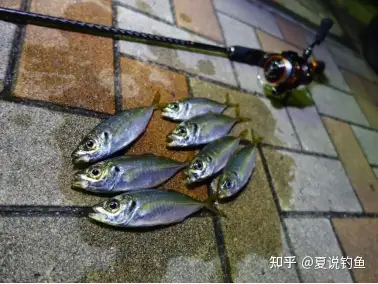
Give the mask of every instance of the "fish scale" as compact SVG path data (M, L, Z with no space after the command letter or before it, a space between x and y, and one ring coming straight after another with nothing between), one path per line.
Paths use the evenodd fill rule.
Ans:
M71 155L74 164L82 162L89 163L100 161L125 148L138 138L145 131L154 111L157 107L160 97L159 93L157 93L151 107L140 107L122 111L103 121L91 130L81 142Z
M215 199L225 199L231 197L239 192L247 183L255 167L256 163L257 148L252 144L245 146L234 154L229 160L219 176L210 184L210 195L215 197Z
M199 116L198 116L186 121L180 123L168 136L168 146L173 147L179 147L196 146L200 145L207 144L214 141L219 138L226 136L232 128L238 121L239 119L220 114L211 113ZM185 128L187 133L183 136L180 133L180 129Z
M230 156L236 151L240 141L240 137L226 136L227 137L220 138L209 144L204 147L193 160L189 166L189 168L185 170L185 182L189 184L192 183L201 181L216 174L218 172L225 166ZM199 161L203 165L201 170L196 165Z
M73 184L75 187L84 189L90 191L103 193L114 192L122 192L132 190L136 188L146 188L158 186L168 180L187 165L187 163L173 160L165 157L152 154L145 154L141 155L133 155L113 158L93 165L76 175ZM93 170L96 170L100 172L99 177L93 177Z
M185 121L193 118L197 116L203 115L209 113L215 113L219 114L223 112L227 108L236 106L236 104L230 103L230 98L227 93L225 103L220 103L211 99L201 97L187 98L172 103L168 103L162 110L162 117L169 119L173 121Z
M94 213L89 213L89 218L110 225L121 227L146 227L172 224L181 222L194 213L205 207L216 214L224 215L208 203L196 200L184 194L171 190L162 190L151 188L149 189L140 189L121 194L114 197L92 207ZM114 208L108 208L111 201L118 206Z

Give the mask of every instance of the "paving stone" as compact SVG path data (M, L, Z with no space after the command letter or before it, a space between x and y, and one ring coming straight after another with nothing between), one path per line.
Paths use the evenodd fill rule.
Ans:
M378 197L378 181L374 175L366 159L350 126L346 123L327 118L322 118L325 124L336 148L339 154L339 157L352 184L366 212L378 212L378 205L376 201Z
M160 104L164 104L188 97L188 90L185 76L159 67L126 58L122 58L120 62L121 70L121 80L123 95L123 108L127 109L131 108L151 105L155 95L158 91L161 96ZM153 115L145 132L129 149L129 153L135 154L152 153L172 158L184 162L188 157L188 155L194 155L194 151L177 151L169 150L166 146L166 137L174 128L177 124L161 118L161 111L156 111ZM166 188L170 188L187 194L195 198L203 200L207 199L207 190L206 186L198 186L189 190L185 185L182 171L160 187Z
M9 23L1 21L0 22L0 58L2 59L0 62L0 91L2 91L4 86L4 82L8 65L10 59L10 55L11 51L13 38L16 27L16 25ZM6 1L4 6L2 2L2 6L4 7L10 8L15 8L14 5L15 3L16 5L16 1Z
M223 14L219 14L218 17L224 33L227 46L240 45L251 48L256 48L256 49L260 48L259 40L258 39L254 28L236 20L228 16Z
M378 154L377 150L378 140L378 132L365 129L356 126L352 126L353 131L357 138L360 144L362 149L366 156L369 163L373 164L378 165Z
M171 37L184 40L191 40L220 46L222 45L213 41L197 35L191 33L182 29L176 27L154 19L121 6L117 6L117 21L119 27L136 31L141 32L164 36ZM124 41L119 42L123 43Z
M14 94L19 97L46 101L108 113L114 113L115 109L114 96L113 45L111 39L35 26L27 26L26 34L20 61L19 74ZM45 14L107 25L112 25L111 5L109 1L101 0L86 2L52 0L37 0L31 2L31 12Z
M221 224L224 235L227 252L230 262L232 278L236 282L299 282L294 268L289 269L285 268L278 269L270 268L270 256L289 256L290 254L284 234L281 228L280 221L259 155L258 154L256 166L251 179L239 196L231 202L217 206L227 215L227 219L221 217ZM289 168L283 168L282 171L288 173Z
M361 219L333 219L335 230L346 253L350 257L354 259L359 256L364 260L364 268L354 268L357 263L353 263L353 270L356 281L361 283L376 282L378 281L378 270L376 269L378 265L376 256L378 255L378 248L377 244L378 234L378 219L363 218Z
M275 150L271 149L264 149L275 187L282 209L286 211L296 210L299 211L337 211L360 212L362 211L355 193L349 182L341 163L337 160L333 160L301 154ZM290 174L286 175L280 170L284 166L290 168Z
M263 8L257 5L245 0L235 0L231 1L227 0L218 0L214 1L215 9L229 15L240 20L263 30L277 37L282 38L282 36L279 27L276 22L274 16L270 12Z
M132 42L120 41L120 49L121 53L131 55L143 60L153 61L195 74L236 86L237 85L230 62L228 59L215 56L207 55L185 51L155 46L151 46ZM187 40L199 41L204 43L217 44L214 42L210 41L177 28L155 20L121 7L117 7L118 19L119 27L133 30L172 37Z
M332 54L335 61L339 66L351 71L369 80L374 81L376 80L376 76L367 64L362 58L358 57L352 52L344 47L337 44L328 43L328 46Z
M159 92L161 101L163 103L170 101L184 98L188 96L187 84L185 76L181 74L164 69L160 67L127 58L120 58L121 75L123 107L128 108L147 106L151 105L156 93Z
M280 28L281 32L283 36L283 39L291 44L298 46L304 49L308 46L306 38L306 30L305 30L299 25L289 21L281 17L277 16L276 20Z
M116 0L114 4L118 4L123 5L123 4L131 6L148 14L152 15L169 22L174 24L174 19L172 14L171 5L169 0Z
M377 178L378 178L378 168L374 168L373 170Z
M312 1L290 0L274 0L278 5L282 6L310 22L316 26L319 26L322 19L325 18L330 18L334 21L334 25L330 31L331 34L341 37L343 36L343 32L338 22L332 14L327 6L323 4L323 2ZM278 14L280 9L276 9Z
M284 41L270 35L264 32L258 30L257 33L259 39L263 50L267 52L273 52L278 53L283 51L287 51L289 50L297 52L298 54L302 54L301 53L300 49Z
M337 90L324 85L315 85L311 88L311 92L314 100L318 108L321 113L359 124L369 126L369 124L353 96L349 95Z
M317 111L315 107L309 107L301 109L294 107L288 107L288 110L293 122L304 150L314 152L337 156L337 154L327 133Z
M1 3L1 7L15 9L20 9L21 4L21 0L2 0Z
M238 124L236 124L230 133L233 135L237 135L246 129L253 128L256 134L264 138L264 142L269 143L274 145L285 146L292 148L300 148L299 143L296 138L285 109L277 109L272 106L270 101L266 99L233 90L200 80L196 79L190 79L190 85L192 89L193 96L210 98L220 102L225 102L227 92L230 96L232 102L240 105L241 116L251 118L251 122L245 122ZM235 112L234 108L230 108L223 112L227 115L234 116Z
M3 265L0 269L0 278L6 282L113 282L117 283L144 282L222 282L220 265L210 218L195 218L187 220L181 224L162 229L143 232L122 230L118 230L96 224L84 218L75 218L43 217L9 217L0 219L1 237L0 251L2 256Z
M338 257L339 259L343 256L329 220L324 218L298 219L285 219L285 223L287 227L289 236L293 245L301 273L304 282L353 282L348 270L349 269L335 269L330 266L332 257ZM313 264L307 266L309 269L304 268L301 261L312 258ZM325 264L323 269L319 268L315 269L316 263L321 264L321 258L325 258Z
M99 201L98 197L71 189L71 184L74 172L70 155L84 136L101 121L97 119L51 111L46 109L5 102L0 102L2 112L0 116L1 125L8 125L0 129L0 161L3 169L0 175L0 204L69 205L87 205Z
M223 42L222 34L219 25L217 17L213 7L212 0L173 0L174 8L175 10L176 20L179 26L189 29L216 41Z
M377 84L367 80L364 80L362 77L361 80L363 83L365 87L367 92L370 96L371 100L376 107L378 107L378 86Z
M244 46L246 47L259 49L260 45L254 28L249 26L230 17L226 15L218 13L218 17L224 33L226 44L227 46L238 45ZM257 77L260 68L246 64L235 62L233 62L238 78L241 87L247 90L262 93L262 88L258 82Z
M369 82L350 72L343 70L342 73L350 88L356 100L363 112L369 122L370 126L374 127L378 129L378 99L376 99L372 88L373 86L369 90L368 84L375 85Z
M338 88L346 92L350 92L350 89L347 84L343 77L343 76L333 59L325 44L321 44L320 46L316 46L313 50L313 54L316 59L325 62L326 66L325 70L324 72L328 80L328 84L329 84ZM313 41L314 37L315 36L310 36L309 38L308 36L309 42L309 43Z

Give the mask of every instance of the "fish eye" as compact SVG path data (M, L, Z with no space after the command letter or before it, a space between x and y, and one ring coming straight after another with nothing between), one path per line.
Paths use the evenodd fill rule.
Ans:
M118 209L120 205L118 200L114 199L113 199L109 201L107 205L108 208L113 211Z
M173 103L169 106L174 110L178 110L179 109L179 105L177 103Z
M226 180L224 183L224 187L227 189L230 189L232 186L232 182L230 180Z
M203 163L201 161L197 160L195 163L194 161L193 168L197 170L202 170L203 166Z
M100 172L100 170L95 168L96 169L92 169L91 174L95 177L99 176Z
M88 149L92 149L95 145L95 141L91 139L91 140L86 141L86 143L85 144Z
M187 131L185 127L179 127L177 131L178 134L182 135L186 135Z

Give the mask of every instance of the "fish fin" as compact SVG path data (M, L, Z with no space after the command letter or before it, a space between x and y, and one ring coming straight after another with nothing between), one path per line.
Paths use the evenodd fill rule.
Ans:
M211 194L213 195L209 195L208 199L204 202L204 206L210 211L214 214L221 217L227 218L227 216L223 211L219 209L214 206L214 202L218 201L217 200L217 195L215 194Z
M252 144L256 145L260 144L263 140L264 138L261 136L255 136L255 133L253 129L251 129Z
M227 218L227 215L221 210L215 207L213 203L214 201L216 201L211 198L210 198L204 203L206 208L214 214L221 217Z
M238 123L251 121L251 119L247 117L242 117L240 114L240 105L237 105L235 109L236 118Z
M151 106L153 106L158 109L162 109L166 106L160 103L161 98L161 94L160 94L159 90L157 90L154 96L153 102L152 102Z
M248 139L249 137L249 131L250 130L246 129L242 131L238 136L240 139L245 140L250 140Z
M226 104L228 108L235 107L239 106L239 104L237 104L231 103L230 97L229 93L226 93L226 99L225 104Z

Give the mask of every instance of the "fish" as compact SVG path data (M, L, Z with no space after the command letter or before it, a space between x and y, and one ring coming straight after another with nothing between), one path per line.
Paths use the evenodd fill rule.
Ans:
M112 158L94 164L82 171L75 174L72 186L75 188L83 189L90 192L101 193L123 192L141 188L148 188L155 187L165 182L189 164L186 162L181 162L168 158L148 153L140 155L130 155Z
M209 187L210 191L209 194L214 197L213 200L224 200L230 198L234 196L246 185L250 178L255 167L256 163L256 159L257 149L256 145L260 143L264 139L261 137L256 137L252 130L252 143L249 143L240 149L232 156L231 156L226 165L219 176L213 180Z
M237 149L242 138L246 137L248 131L243 131L240 135L236 137L232 136L228 136L220 138L209 144L204 147L194 158L190 163L190 165L184 170L184 174L185 178L184 182L189 185L195 183L200 182L214 175L223 169L231 155L233 155Z
M105 224L118 227L131 228L162 226L183 222L189 216L203 208L206 208L215 214L225 217L225 214L219 210L210 202L206 202L196 200L186 195L170 189L166 190L151 188L149 189L139 189L123 193L108 199L92 207L93 213L88 214L89 218Z
M154 100L151 106L134 108L122 111L111 117L105 120L92 129L78 145L71 155L72 161L74 164L81 163L92 163L102 160L123 149L129 145L144 133L151 118L154 111L159 108L160 94L156 92Z
M236 118L231 117L222 114L210 113L195 117L189 120L179 123L168 135L166 139L167 145L169 147L181 148L198 146L207 144L227 135L235 124L251 120L240 116L240 108L236 106Z
M229 94L226 94L226 102L222 103L206 98L202 98L198 97L194 98L188 98L169 103L163 108L161 114L163 118L166 118L172 121L184 121L194 118L192 117L203 115L211 112L219 114L223 112L226 108L235 107L238 105L230 103L230 98Z

